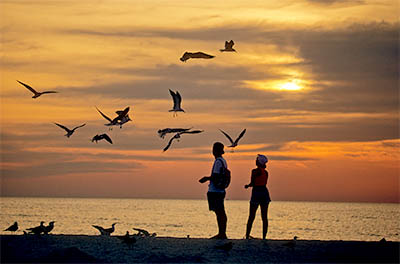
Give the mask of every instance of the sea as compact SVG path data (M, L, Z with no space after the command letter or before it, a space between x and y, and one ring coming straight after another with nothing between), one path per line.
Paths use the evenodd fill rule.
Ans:
M20 229L15 234L23 234L24 229L39 225L40 221L56 221L52 234L96 235L100 233L91 225L98 225L108 229L112 223L116 223L114 235L124 235L128 230L131 235L137 232L131 228L141 228L162 237L174 237L209 238L217 233L216 215L208 210L207 200L151 199L138 199L44 198L2 197L1 201L0 222L1 234L10 234L5 229L17 220ZM302 202L274 201L270 203L268 214L269 226L267 238L272 239L291 239L295 236L302 240L341 240L364 241L378 241L384 238L389 241L400 241L400 205L384 203L347 203L325 202ZM226 200L225 205L228 218L227 233L228 237L234 239L244 238L249 207L249 201L237 200ZM258 209L251 235L256 238L262 238L262 223L260 211Z

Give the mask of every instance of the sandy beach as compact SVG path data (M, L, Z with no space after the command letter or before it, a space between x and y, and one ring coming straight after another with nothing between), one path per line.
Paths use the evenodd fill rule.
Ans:
M42 236L28 235L1 235L1 263L7 263L12 262L61 263L217 263L296 263L300 262L313 263L329 262L344 263L399 263L399 242L326 241L312 240L298 240L294 247L286 245L289 240L270 240L264 241L256 239L248 240L239 239L219 240L214 240L199 238L176 238L168 237L140 238L132 245L127 245L115 236L110 237L75 235L46 235Z

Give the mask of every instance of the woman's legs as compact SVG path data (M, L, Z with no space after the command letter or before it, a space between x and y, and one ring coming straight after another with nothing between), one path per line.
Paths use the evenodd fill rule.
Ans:
M266 239L266 237L268 230L268 211L269 203L268 203L264 205L260 205L261 209L261 214L263 225L263 239Z
M258 204L251 204L250 202L249 215L249 216L247 224L246 235L246 239L249 239L251 230L252 229L252 225L254 221L256 213L258 206Z

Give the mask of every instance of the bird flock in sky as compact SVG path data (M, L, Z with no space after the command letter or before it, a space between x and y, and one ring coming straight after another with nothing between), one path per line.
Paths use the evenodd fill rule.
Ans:
M204 132L204 130L191 130L192 128L167 128L158 130L159 136L163 139L168 133L175 133L169 140L166 146L164 147L163 152L167 151L171 146L174 140L179 141L182 135L187 134L198 134ZM129 106L122 110L116 110L117 117L111 118L105 114L96 106L96 109L104 119L105 119L109 122L104 125L109 127L109 130L112 130L114 126L119 126L121 129L123 125L132 120L128 115L130 108ZM185 113L185 111L181 106L182 102L182 97L178 91L173 92L170 88L169 91L173 101L173 108L168 112L173 112L173 117L177 117L179 111ZM185 52L180 59L183 63L190 59L213 59L215 56L207 54L203 52ZM44 94L59 93L56 91L47 91L39 92L27 84L26 84L18 80L17 81L34 94L31 98L37 98ZM226 136L230 143L229 147L233 149L238 145L239 141L245 133L246 129L243 130L234 142L231 137L225 132L220 129L221 133ZM71 129L59 123L53 123L67 132L65 135L68 138L72 136L77 129L85 126L85 123ZM96 134L90 141L98 143L97 142L104 139L109 143L113 144L112 140L108 134L104 133L100 134ZM237 52L233 47L234 43L232 39L229 42L225 40L225 48L220 50L220 52Z

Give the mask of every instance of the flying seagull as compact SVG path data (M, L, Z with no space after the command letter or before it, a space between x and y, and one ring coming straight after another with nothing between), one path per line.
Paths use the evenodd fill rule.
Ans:
M51 221L48 226L44 226L43 232L45 233L43 234L47 234L53 230L55 221Z
M212 55L211 55L201 52L193 52L195 53L189 52L185 52L180 59L182 62L186 62L188 59L193 58L197 58L210 59L216 57Z
M106 115L102 112L96 107L97 111L110 123L106 124L103 125L107 126L110 126L110 130L112 129L111 126L114 126L119 125L121 129L122 127L122 125L129 121L131 121L128 114L129 110L129 107L127 107L123 110L116 111L116 113L118 116L113 119L112 119Z
M111 228L108 228L106 229L100 226L95 225L91 225L95 228L100 231L100 235L110 236L110 234L114 232L115 228L114 226L118 223L113 223Z
M97 144L97 141L104 139L110 143L110 144L114 144L113 143L111 139L107 134L103 134L99 135L98 134L94 136L91 141L94 142L95 140Z
M158 130L158 133L161 138L164 138L167 133L174 133L187 131L191 129L191 128L186 129L184 128L164 128L166 129L162 129Z
M173 91L169 89L169 91L172 97L173 101L173 109L169 110L169 112L174 112L174 116L178 115L177 114L177 112L185 112L181 107L182 98L181 97L180 93L178 91L174 92Z
M195 130L191 131L185 131L177 133L170 139L167 145L163 150L163 152L164 152L169 149L169 148L171 145L173 140L176 139L179 141L179 138L180 140L182 134L195 134L203 132L203 130Z
M237 146L240 139L242 138L246 131L246 129L243 130L234 142L231 137L226 133L220 129L220 130L229 140L231 144L230 146L227 146L233 148Z
M72 130L60 124L56 123L53 123L63 129L68 133L64 135L69 138L74 132L76 129L82 127L86 125L87 124L83 124L72 129Z
M17 80L17 82L18 82L28 89L29 90L34 94L32 97L32 98L36 98L42 95L42 94L57 93L59 92L55 91L50 91L38 92L30 86Z
M226 41L225 42L225 47L224 49L220 49L221 52L236 52L236 50L232 48L234 44L233 40L228 41L230 42Z
M13 222L15 223L13 224L3 231L10 231L14 232L18 230L18 223L17 222Z
M25 229L29 231L29 233L33 233L34 234L39 235L44 232L45 228L44 223L44 221L41 221L39 226L38 226L31 228Z

